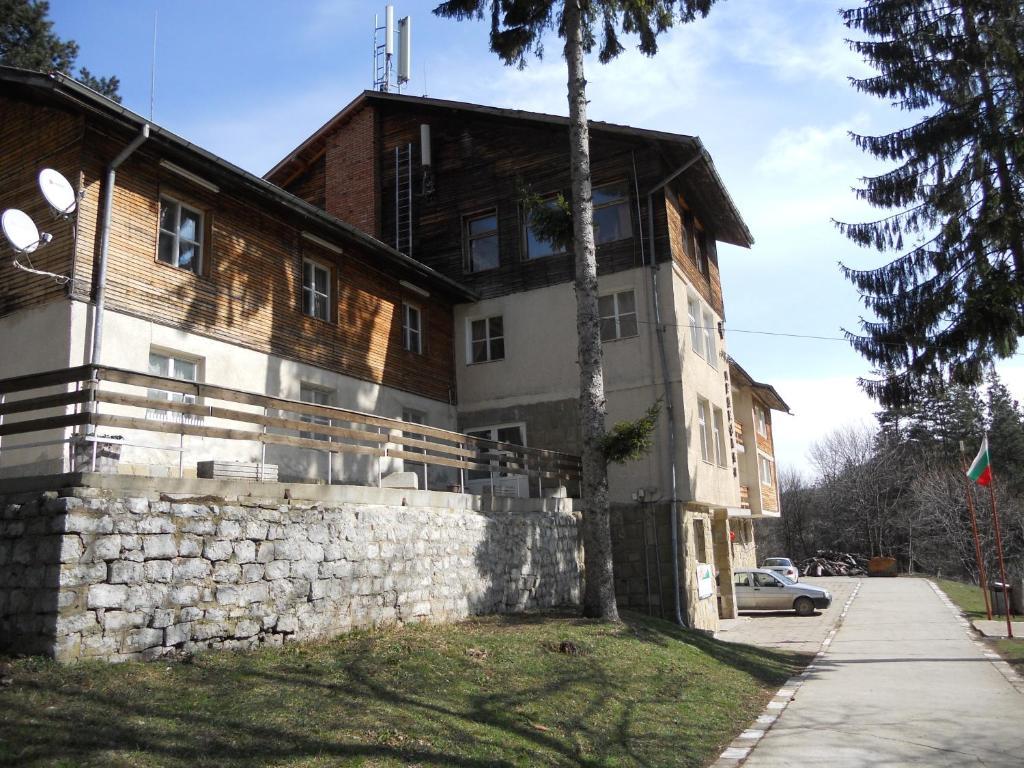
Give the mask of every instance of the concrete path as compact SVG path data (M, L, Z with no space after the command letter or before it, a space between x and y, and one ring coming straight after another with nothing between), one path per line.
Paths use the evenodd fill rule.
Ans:
M860 768L1003 766L1018 768L1024 764L1024 695L1007 676L1007 664L995 664L971 635L969 625L959 617L928 580L908 579L864 579L838 631L798 686L781 693L789 703L772 702L777 712L784 705L777 720L768 713L761 721L768 730L745 759L727 762L747 768L799 767Z

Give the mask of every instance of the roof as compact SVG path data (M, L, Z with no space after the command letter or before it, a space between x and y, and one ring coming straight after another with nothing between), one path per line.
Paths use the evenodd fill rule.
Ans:
M334 243L360 246L404 277L420 281L443 294L459 300L475 300L479 297L474 291L431 268L407 256L349 224L284 190L267 180L256 176L159 126L61 73L44 73L0 65L0 83L5 91L18 90L45 95L49 99L81 109L109 123L138 132L146 125L150 126L148 145L156 145L165 156L188 170L201 174L223 187L248 193L301 219L310 233Z
M753 237L719 175L711 157L699 137L640 128L598 121L589 121L590 131L655 144L677 168L698 159L677 181L684 195L700 213L720 241L748 248L753 244ZM569 128L569 117L455 101L367 90L360 94L265 174L264 178L285 186L325 152L328 136L368 105L376 103L473 113L482 116Z
M755 381L744 368L737 363L732 357L728 356L728 360L730 368L730 374L733 385L750 387L769 409L791 414L789 407L772 385Z

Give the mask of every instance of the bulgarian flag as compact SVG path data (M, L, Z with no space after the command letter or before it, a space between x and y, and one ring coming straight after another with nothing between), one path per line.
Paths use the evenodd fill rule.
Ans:
M968 478L978 484L984 486L988 486L992 480L992 473L986 435L983 440L979 452L967 472Z

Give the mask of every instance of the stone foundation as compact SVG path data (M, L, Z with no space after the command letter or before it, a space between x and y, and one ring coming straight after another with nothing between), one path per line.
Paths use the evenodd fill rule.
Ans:
M205 497L185 499L91 488L0 496L0 650L50 655L62 661L92 658L109 660L142 659L209 648L243 648L328 637L356 628L415 621L449 622L475 614L513 612L579 604L582 563L578 516L567 499L513 500L498 509L474 509L473 497L420 492L425 500L449 497L464 500L447 507L414 505L416 493L374 491L378 502Z

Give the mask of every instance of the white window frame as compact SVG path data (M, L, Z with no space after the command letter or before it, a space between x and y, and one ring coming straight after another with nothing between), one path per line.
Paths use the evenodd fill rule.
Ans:
M722 409L714 407L712 409L713 413L712 428L715 457L715 463L722 468L726 467L726 459L727 455L725 450L724 435L724 417Z
M403 302L402 309L402 326L403 346L405 350L418 354L423 354L424 349L423 338L423 312L419 306L408 302ZM414 315L416 319L415 329L411 320Z
M611 341L638 336L638 322L635 291L631 288L624 290L599 296L599 319L601 327L601 342ZM620 297L627 294L632 295L633 309L629 312L621 312ZM601 299L612 299L612 314L608 315L603 314L600 309ZM633 331L629 333L623 333L622 325L623 319L633 317ZM614 322L614 335L606 337L603 332L606 319Z
M522 441L521 445L525 447L527 443L526 422L511 422L470 428L465 430L466 435L496 442L511 442L509 441L499 441L498 436L499 430L514 428L519 430ZM467 477L470 481L487 478L491 473L481 470L467 470ZM497 477L508 477L513 473L499 472Z
M506 359L506 343L507 335L504 330L504 316L499 314L485 317L467 318L466 335L466 341L467 365L482 364ZM474 345L473 328L474 324L484 322L485 334L482 340L487 354L485 359L476 360L474 354ZM501 335L492 335L491 320L501 319ZM502 353L500 357L494 356L493 343L498 340L502 341Z
M754 407L755 412L756 426L756 430L758 434L764 437L768 437L767 426L768 419L766 409L762 406L756 403Z
M703 398L698 398L698 427L701 452L701 457L703 461L711 463L711 456L712 446L710 440L710 426L709 421L711 420L710 405L709 401Z
M335 393L332 389L312 383L300 382L299 400L304 403L312 405L329 406L333 405L332 401ZM332 422L331 418L310 414L299 414L299 420L307 423L320 425L331 426ZM321 433L299 431L299 437L304 439L331 440L330 435L326 436Z
M331 277L332 271L329 265L319 260L304 256L302 260L301 291L301 312L306 316L326 322L330 322L332 314L333 287ZM326 293L319 292L316 288L316 274L318 270L325 274ZM315 300L321 296L324 300L324 317L317 313ZM310 275L312 282L307 283L306 274L307 264L312 268ZM307 312L307 295L309 300Z
M168 195L162 194L159 197L158 225L157 262L164 264L198 275L202 274L203 262L205 219L202 211ZM181 236L181 218L182 210L188 211L198 218L196 240L190 240ZM191 265L187 267L180 266L180 255L182 242L194 245L196 249L196 254ZM173 262L169 262L160 258L161 253L160 242L166 237L173 238ZM163 213L165 206L174 206L175 212L174 231L170 231L163 228Z
M702 339L700 331L700 327L702 315L700 301L693 296L689 296L687 301L688 317L690 328L691 343L694 353L703 358L702 345Z
M770 459L762 455L759 455L759 478L762 485L771 487L774 486L774 477L772 463Z
M705 309L702 314L703 320L703 339L706 356L706 360L711 367L717 369L717 356L716 343L714 338L715 330L715 325L714 318L710 311Z
M152 369L152 357L159 357L167 362L167 373L154 374L192 383L201 383L203 374L203 359L193 356L162 348L150 348L149 353L150 362L148 367ZM146 418L158 420L189 424L203 424L203 416L156 409L147 409ZM194 395L152 388L147 390L147 397L151 399L162 399L171 402L180 402L194 405L199 403L199 399ZM193 366L194 378L190 379L173 375L177 363L186 363Z

